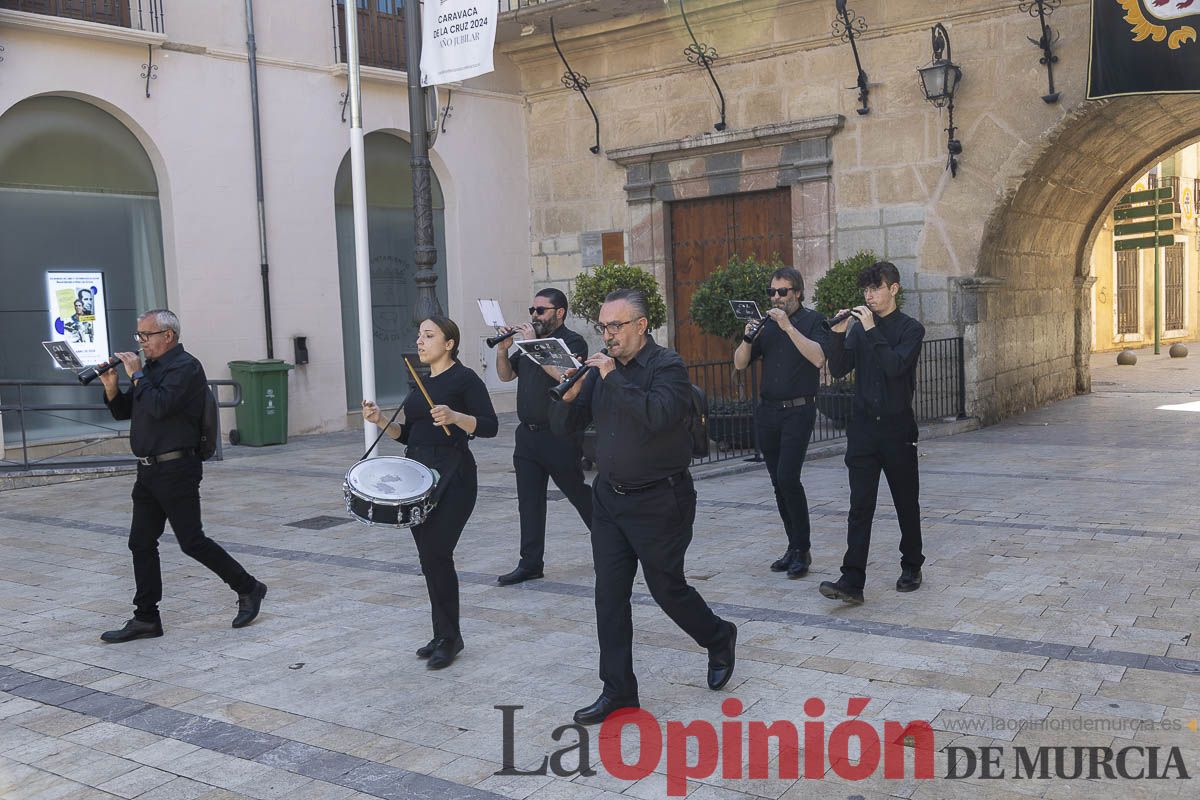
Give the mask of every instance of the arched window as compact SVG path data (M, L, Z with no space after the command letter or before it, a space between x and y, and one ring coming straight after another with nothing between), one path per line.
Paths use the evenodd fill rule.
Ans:
M0 293L0 378L50 380L73 377L56 368L40 343L51 338L47 272L94 271L103 274L103 293L94 300L105 308L110 349L131 349L138 311L166 305L158 188L152 164L137 138L112 115L83 101L64 97L44 96L21 101L0 117L0 275L5 289ZM59 416L26 414L26 432L36 440L96 433L87 421L113 427L113 419L103 412L66 412ZM26 401L79 402L78 391L45 390L25 394ZM19 441L20 430L6 419L6 442Z
M388 133L376 132L365 135L369 249L370 253L377 401L388 405L401 402L408 392L408 373L401 361L402 353L414 353L419 321L415 319L416 299L414 252L414 216L412 206L411 148L407 141ZM335 207L343 325L343 337L348 409L358 410L363 399L358 337L357 298L349 153L345 154L335 181ZM444 200L436 175L433 179L434 228L438 259L435 269L438 276L437 293L443 309L447 307Z

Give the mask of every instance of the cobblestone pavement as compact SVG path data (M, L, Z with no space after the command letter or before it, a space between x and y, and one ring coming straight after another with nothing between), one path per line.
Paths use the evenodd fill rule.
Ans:
M920 445L927 562L922 590L899 595L896 520L882 494L864 607L841 606L818 596L817 582L838 575L848 490L841 458L814 459L804 467L814 524L813 573L793 582L766 569L785 547L766 472L761 469L698 481L700 505L687 573L706 599L740 627L737 669L725 692L705 688L705 655L656 608L639 580L635 607L636 661L644 707L660 720L731 722L720 702L739 699L744 723L791 720L801 732L800 771L823 780L784 778L772 743L768 779L717 770L681 786L691 798L810 798L1195 797L1192 781L1119 779L1056 778L1056 751L1070 774L1077 746L1127 750L1127 772L1163 771L1175 746L1189 776L1200 768L1200 685L1200 643L1192 640L1200 604L1200 412L1200 351L1180 362L1143 353L1138 367L1116 368L1113 353L1095 357L1094 392L973 432ZM561 498L551 503L546 579L508 589L493 581L516 564L517 522L509 424L499 440L474 443L481 465L481 500L457 550L466 649L452 668L432 673L411 652L430 637L428 605L409 534L354 524L341 508L341 478L361 449L358 433L308 437L271 449L230 448L228 460L208 466L203 489L207 529L271 587L261 617L247 629L230 629L236 598L164 536L164 638L105 646L97 635L127 618L133 577L126 544L131 476L0 492L0 791L4 798L401 798L658 798L667 796L668 756L639 780L617 777L601 762L598 729L587 739L593 775L503 775L502 705L514 705L514 765L528 772L556 749L575 745L579 733L550 734L599 693L589 544L574 510ZM888 721L930 720L935 733L934 779L914 779L910 748L904 779L885 779L882 764L863 780L846 780L847 762L830 766L803 724L823 722L832 754L852 697L871 698L861 716L879 733ZM992 753L1004 779L946 779L950 752L963 773L969 752L983 762ZM1051 778L1015 778L1020 753L1048 761ZM730 764L747 763L737 731L722 732ZM850 739L849 755L882 762L879 747ZM630 764L639 756L631 728L621 748ZM824 716L805 712L808 698L824 701ZM576 749L559 760L569 771L580 759ZM684 754L696 765L699 739Z

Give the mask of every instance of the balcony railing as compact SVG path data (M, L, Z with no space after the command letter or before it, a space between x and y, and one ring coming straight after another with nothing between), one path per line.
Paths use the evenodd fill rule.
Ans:
M359 53L360 65L407 71L404 35L404 0L356 0ZM345 12L347 0L332 0L335 61L346 64Z
M155 33L165 33L163 0L0 0L0 9L5 9L116 26Z

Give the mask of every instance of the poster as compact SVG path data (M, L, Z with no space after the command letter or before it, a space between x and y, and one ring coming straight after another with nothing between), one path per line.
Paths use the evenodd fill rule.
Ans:
M1194 0L1092 0L1092 29L1087 97L1091 99L1134 94L1200 92L1200 5Z
M422 44L420 69L422 86L431 86L463 80L493 71L493 51L496 35L498 4L493 0L439 0L425 4L422 22Z
M103 273L96 270L77 270L73 271L47 271L46 281L51 341L67 341L84 365L92 365L109 360L111 354L103 277Z

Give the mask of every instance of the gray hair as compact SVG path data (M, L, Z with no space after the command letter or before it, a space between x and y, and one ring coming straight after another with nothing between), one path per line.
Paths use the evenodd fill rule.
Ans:
M170 330L174 332L174 341L179 341L181 329L179 319L175 313L167 309L154 309L145 312L138 317L138 322L148 319L153 318L156 325L160 330Z
M648 319L649 314L648 309L648 300L645 292L641 290L623 288L610 292L605 298L604 303L620 301L624 301L633 307L637 318L643 317Z

